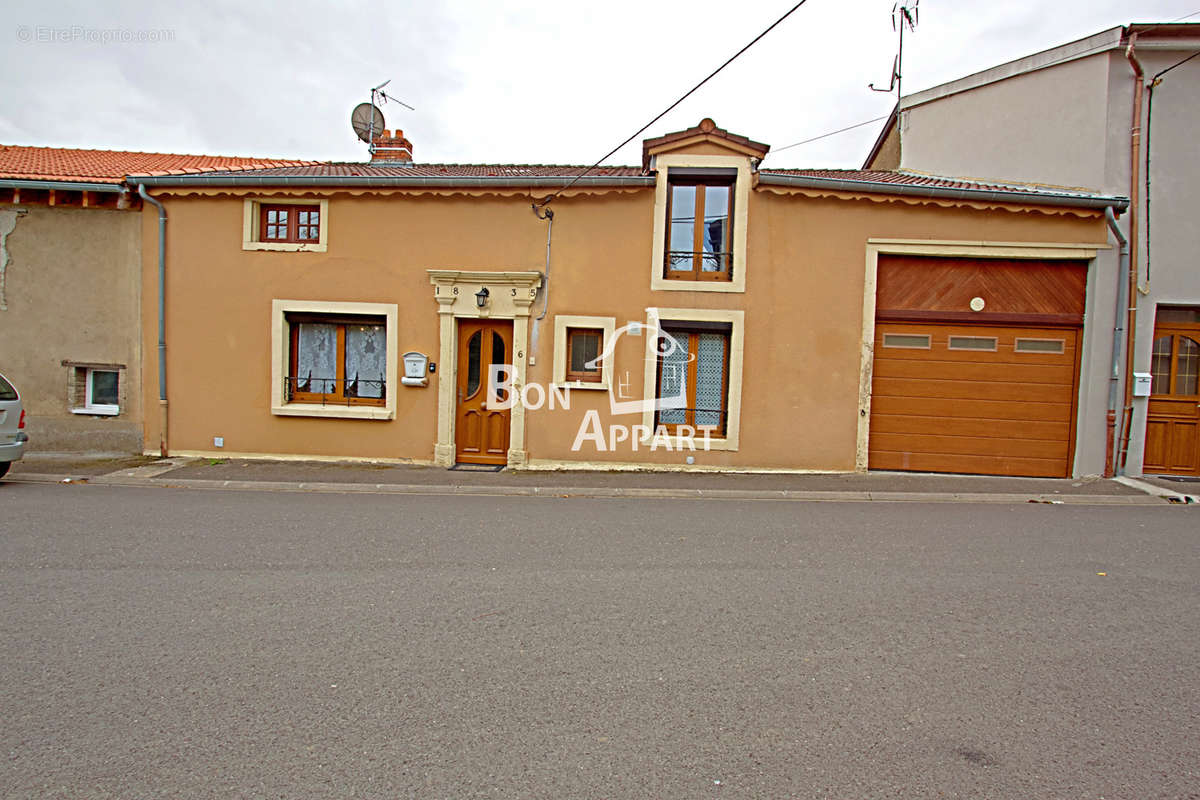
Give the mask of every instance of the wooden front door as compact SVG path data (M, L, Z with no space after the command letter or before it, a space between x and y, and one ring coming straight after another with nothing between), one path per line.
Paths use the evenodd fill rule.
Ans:
M1152 387L1148 410L1143 466L1144 472L1189 475L1200 475L1200 323L1162 324L1162 311L1156 325L1152 359Z
M488 408L486 399L491 364L512 364L512 323L508 321L476 320L461 320L459 324L456 388L456 461L465 463L506 465L509 440L510 410Z

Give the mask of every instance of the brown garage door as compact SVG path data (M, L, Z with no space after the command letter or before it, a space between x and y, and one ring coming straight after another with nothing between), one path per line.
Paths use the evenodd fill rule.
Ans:
M1071 475L1078 373L1078 354L1087 266L1079 262L1012 261L888 256L880 259L868 450L870 468L879 469L1054 477Z
M875 469L1060 477L1069 475L1074 411L1077 335L1076 330L906 323L879 323L876 332L871 423L869 434L869 465Z

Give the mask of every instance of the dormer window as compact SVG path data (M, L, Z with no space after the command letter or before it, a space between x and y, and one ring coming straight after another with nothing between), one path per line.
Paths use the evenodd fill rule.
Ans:
M684 170L671 170L668 176L668 231L664 261L664 278L674 280L713 281L728 281L732 279L733 255L733 233L732 228L736 169L726 174L690 175Z
M745 293L748 279L748 228L755 160L765 157L769 146L721 129L708 117L696 127L643 141L643 169L656 174L652 246L649 258L651 291Z

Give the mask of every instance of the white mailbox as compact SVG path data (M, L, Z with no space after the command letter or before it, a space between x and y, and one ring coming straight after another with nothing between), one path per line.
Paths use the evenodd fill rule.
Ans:
M1133 396L1138 397L1148 397L1151 395L1152 383L1152 374L1135 372L1134 375L1133 392Z
M418 352L406 352L402 357L404 368L404 375L400 383L406 386L428 386L428 381L426 375L428 367L428 357Z

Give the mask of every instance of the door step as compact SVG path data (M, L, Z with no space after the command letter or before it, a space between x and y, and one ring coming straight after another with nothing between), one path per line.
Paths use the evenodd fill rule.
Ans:
M467 463L460 462L449 468L449 470L454 471L489 472L498 472L503 470L507 466L502 464L498 465Z

